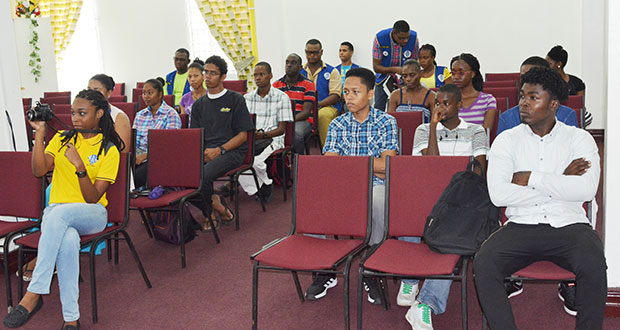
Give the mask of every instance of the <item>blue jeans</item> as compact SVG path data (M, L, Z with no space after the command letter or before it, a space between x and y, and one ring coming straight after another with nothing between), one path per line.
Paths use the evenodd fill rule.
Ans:
M424 282L417 299L418 302L428 305L432 310L435 315L441 314L445 312L447 301L450 291L450 287L452 283L452 280L448 280L427 279ZM399 237L398 240L414 243L420 243L421 239L420 237ZM401 280L404 282L413 285L417 284L419 280Z
M65 204L51 204L44 211L36 263L32 280L27 290L37 294L48 295L55 265L58 272L58 280L64 321L69 322L78 320L80 316L78 303L79 293L78 281L79 277L79 263L80 235L94 234L103 231L107 222L107 210L100 204L74 203Z

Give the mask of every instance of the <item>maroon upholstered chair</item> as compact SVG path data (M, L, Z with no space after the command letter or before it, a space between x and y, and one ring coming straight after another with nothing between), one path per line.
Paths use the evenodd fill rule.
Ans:
M487 128L486 130L487 136L489 143L489 147L491 146L493 142L497 135L497 134L499 119L501 112L498 110L495 115L493 125L491 129ZM503 100L504 98L499 98Z
M110 103L115 106L122 110L128 117L129 119L130 125L132 125L135 118L135 116L137 112L137 103L135 102L113 102L111 101Z
M185 113L186 114L179 114L179 116L181 120L182 125L181 128L189 128L189 115Z
M500 81L487 81L483 82L483 89L487 88L504 87L518 87L517 84L518 80L502 80Z
M175 99L174 95L164 95L163 97L163 101L171 107L175 108Z
M71 104L53 104L53 112L56 114L71 114Z
M138 110L140 110L144 108L145 107L140 107L141 104L143 104L142 93L143 88L141 87L137 88L134 88L132 91L132 102L134 102L138 104Z
M358 290L358 329L362 329L362 277L391 277L405 279L444 279L461 280L461 296L463 329L467 329L467 276L468 256L435 253L423 242L417 244L398 240L397 237L405 236L422 237L427 217L441 194L455 173L466 169L470 157L438 156L400 156L387 158L386 167L386 184L385 233L384 240L376 247L370 250L360 263ZM389 309L389 298L383 296L384 308ZM382 294L386 295L387 290L382 290ZM386 286L388 281L383 281Z
M43 104L71 104L71 97L70 95L65 95L67 96L46 97L40 99L40 103Z
M127 96L123 95L111 95L108 100L110 102L127 102Z
M280 172L282 175L286 175L286 169L285 171L286 163L285 159L289 159L289 164L291 163L292 147L293 146L295 122L286 122L285 132L284 137L284 147L273 151L269 158L273 159L280 168ZM287 197L288 184L289 178L284 176L282 184L283 190L283 200L286 201Z
M258 192L260 187L258 181L255 169L253 168L255 143L255 130L253 129L247 132L247 145L248 149L242 164L238 167L229 171L215 181L228 181L230 184L231 198L234 198L235 204L235 230L239 230L239 220L240 216L239 211L239 182L238 180L240 175L252 175L254 179L255 184ZM257 193L263 212L266 212L265 202L260 194ZM256 116L255 114L251 114L253 125L255 127Z
M258 270L279 270L292 272L299 299L302 303L304 299L297 272L316 272L344 275L344 308L345 328L349 330L349 275L351 260L365 248L369 240L372 202L372 157L338 156L296 156L294 171L294 187L292 224L290 232L287 236L273 241L251 257L254 263L253 268L252 314L253 329L257 329L258 307ZM340 239L323 239L309 236L305 234L339 235ZM341 196L347 196L347 202L343 204Z
M521 73L518 72L514 73L486 73L485 78L486 81L506 81L510 80L515 81L520 79L520 74Z
M149 211L180 211L179 221L183 221L184 204L190 199L202 198L201 189L203 177L203 129L150 129L148 135L148 163L147 186L152 187L160 186L182 188L184 189L167 192L157 199L152 200L145 196L139 197L130 201L131 208L139 211L145 223L147 231L151 237L152 220ZM184 226L180 223L180 236L181 262L182 268L186 268L185 242L184 237ZM212 220L208 217L216 242L219 243L219 237Z
M121 95L125 95L125 83L116 83L112 92L112 96Z
M572 109L576 112L578 123L579 129L584 127L585 114L584 97L583 95L570 95L567 100L561 103L561 104L566 106Z
M508 98L508 107L513 107L518 105L518 91L517 87L496 87L492 88L487 88L483 89L484 92L492 95L496 98L500 97L504 97Z
M62 92L44 92L44 98L57 97L67 97L67 95L70 99L71 95L71 92L69 91L66 91Z
M423 112L419 111L414 112L394 112L389 114L395 117L397 122L398 129L399 135L399 155L411 155L412 153L414 136L416 131L417 127L423 123Z
M247 80L224 80L223 83L224 88L244 94L247 92Z
M143 87L145 83L146 82L137 82L136 84L136 88L143 88Z
M127 153L120 153L119 169L115 183L111 185L106 193L106 197L108 201L107 209L108 213L108 223L112 223L101 232L96 234L81 236L80 244L82 248L90 246L89 255L92 313L93 323L97 323L98 319L97 310L97 295L96 286L95 255L96 247L101 241L107 240L109 244L112 239L115 244L115 264L118 264L118 241L122 240L126 241L132 255L139 269L147 288L153 287L144 269L129 235L126 230L129 220L128 202L129 198L128 194L129 188L129 163L131 154ZM18 259L19 272L18 293L21 297L23 290L22 280L23 258L24 253L36 253L40 237L41 232L39 231L16 240L16 244L19 246Z
M503 112L509 109L508 97L496 97L497 111L497 117Z
M321 144L319 135L318 124L318 102L314 102L311 116L312 122L311 121L312 126L312 130L308 136L305 141L305 149L306 155L310 154L309 148L309 144L311 139L317 139L314 141L318 141L318 145L320 149L321 154L323 146Z
M5 174L0 182L0 214L6 216L35 219L40 219L45 201L44 189L42 179L33 176L31 167L32 153L28 152L0 152L0 171ZM38 226L38 222L30 221L11 222L5 221L0 221L0 238L4 238L3 249L3 271L5 279L7 306L12 308L12 299L11 276L9 268L9 246L14 237L32 228Z
M22 103L24 107L27 107L31 106L32 102L32 98L22 98Z

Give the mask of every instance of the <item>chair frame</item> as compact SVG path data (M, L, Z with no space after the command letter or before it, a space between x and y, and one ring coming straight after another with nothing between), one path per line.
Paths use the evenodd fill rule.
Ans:
M138 267L147 288L152 288L151 283L141 262L137 252L126 229L129 223L129 193L130 169L130 163L131 153L126 153L125 160L120 162L120 166L119 170L124 169L126 172L126 179L124 185L125 196L123 210L124 216L122 222L117 222L116 228L109 230L107 226L103 232L94 235L86 239L80 241L81 249L89 245L91 246L88 253L89 259L92 313L93 324L98 322L95 259L96 246L103 240L107 240L108 256L108 261L111 261L111 248L110 241L114 240L115 245L114 254L114 264L118 265L119 255L118 240L125 240ZM19 240L15 241L19 245L18 254L18 290L19 298L22 299L23 289L23 271L24 253L33 253L37 251L37 248L28 247L19 244ZM40 235L40 231L28 235ZM122 239L118 236L122 234Z
M384 235L383 239L380 243L365 251L360 261L359 268L357 303L357 328L361 330L363 321L363 291L362 286L364 277L386 278L391 277L395 279L448 279L460 281L461 283L462 329L468 329L467 306L467 274L470 256L461 256L457 262L453 270L452 274L443 274L420 276L413 276L394 273L388 273L367 269L365 263L389 238L390 181L391 173L390 163L392 157L388 156L386 160L386 177L385 200L385 208ZM390 306L387 285L387 281L383 280L383 286L379 285L381 293L384 310L389 310ZM422 242L410 244L426 244ZM420 156L409 156L412 157L422 157ZM396 156L400 158L405 156Z
M295 121L291 122L286 122L286 126L285 130L284 139L285 146L279 149L272 152L268 159L271 158L275 160L273 161L279 162L280 166L281 173L285 174L285 164L284 160L292 155L293 147L294 133L295 125ZM286 201L287 199L287 193L288 189L287 184L288 178L284 178L285 182L283 184L283 200Z
M253 254L250 258L253 262L252 285L252 329L256 330L258 326L258 276L259 270L266 270L271 271L275 270L286 271L291 271L299 300L303 303L305 300L298 276L297 272L310 273L315 273L319 272L324 274L343 275L344 279L344 309L345 329L350 329L350 324L349 277L352 259L366 249L370 238L371 228L372 206L372 193L373 161L372 157L368 157L368 174L369 172L368 185L367 214L367 226L366 235L363 242L356 248L341 258L333 264L331 269L321 269L303 270L271 266L261 265L255 258L262 253L288 238L296 234L296 208L297 204L298 174L299 155L295 154L294 179L292 209L292 223L290 231L287 236L275 240L263 246L261 250ZM335 269L340 267L344 262L344 269L340 271Z

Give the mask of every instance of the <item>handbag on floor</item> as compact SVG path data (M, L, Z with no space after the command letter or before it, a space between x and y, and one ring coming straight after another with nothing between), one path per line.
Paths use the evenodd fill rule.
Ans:
M153 234L155 239L172 244L180 245L180 234L179 217L181 216L178 211L157 211L151 213L151 217L153 226ZM187 201L183 207L183 219L184 239L185 243L190 242L196 236L195 231L195 221L189 209Z
M476 253L483 242L495 231L500 227L499 208L492 204L488 193L487 184L481 166L482 177L469 169L455 174L437 201L426 221L423 238L430 249L436 252L447 254L472 255ZM479 165L478 161L474 160L469 164L468 168L475 164Z

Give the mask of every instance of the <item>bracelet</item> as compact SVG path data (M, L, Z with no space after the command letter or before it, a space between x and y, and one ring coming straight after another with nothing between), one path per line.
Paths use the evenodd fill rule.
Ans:
M76 174L78 178L82 178L87 176L87 171L85 170L83 171L76 171L75 174Z

